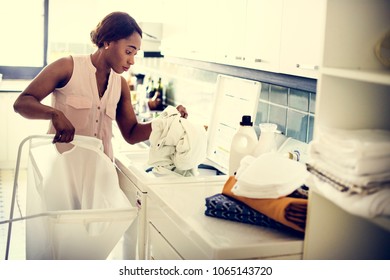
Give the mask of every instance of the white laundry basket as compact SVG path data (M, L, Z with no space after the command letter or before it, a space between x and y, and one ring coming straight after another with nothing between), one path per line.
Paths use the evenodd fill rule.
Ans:
M82 210L58 211L55 213L49 213L45 222L48 227L48 238L51 251L49 256L51 256L55 259L106 259L126 230L134 218L135 209L100 209L96 210Z
M59 152L59 147L51 143L54 135L29 136L29 158L27 184L26 231L26 259L70 259L74 260L83 259L106 259L126 230L134 220L137 214L137 209L132 206L120 188L118 179L114 164L103 152L102 143L99 139L81 136L76 136L69 150L69 144L66 151Z

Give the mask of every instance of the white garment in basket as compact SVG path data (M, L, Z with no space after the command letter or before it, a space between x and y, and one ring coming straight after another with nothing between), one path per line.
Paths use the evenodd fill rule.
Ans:
M27 215L44 214L40 217L26 220L26 259L105 259L109 254L136 216L136 209L130 203L120 188L116 170L111 160L102 150L102 144L100 140L94 138L78 136L72 143L76 145L70 150L61 154L56 150L56 145L52 144L50 139L31 141L28 174L27 207Z

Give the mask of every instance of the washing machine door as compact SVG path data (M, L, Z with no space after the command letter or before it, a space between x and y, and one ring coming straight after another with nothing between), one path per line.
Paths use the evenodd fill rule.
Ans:
M146 206L146 194L142 193L135 185L122 171L117 168L118 177L120 186L122 190L126 196L129 200L132 206L137 207L138 210L136 219L135 220L126 231L122 239L111 254L110 259L123 259L128 260L145 259L145 218L144 218Z

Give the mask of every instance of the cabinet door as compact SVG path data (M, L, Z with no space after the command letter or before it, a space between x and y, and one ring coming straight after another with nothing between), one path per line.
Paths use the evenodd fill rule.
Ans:
M309 0L284 0L283 8L281 44L280 63L280 72L293 75L314 78L318 78L318 70L321 63L321 57L323 42L324 24L326 12L325 5L325 0L319 0L315 1Z
M245 65L245 46L244 46L246 22L246 0L218 0L218 11L216 14L216 23L217 27L216 36L217 41L216 46L217 51L216 56L216 62L226 64L241 66Z
M154 226L153 224L149 223L148 228L148 238L147 259L152 260L184 260L173 247L168 242Z
M186 12L187 8L188 0L167 0L163 2L164 7L163 26L163 31L161 43L161 51L164 55L168 55L183 57L188 51L188 44L186 44L187 21L187 17Z
M282 14L283 0L247 0L247 10L246 33L245 39L246 53L246 67L262 70L276 72L279 70L280 40L281 30Z
M218 0L199 0L197 1L189 1L186 13L188 22L186 36L186 44L188 44L188 58L207 61L214 61L216 48L215 49L217 27L215 23L219 13L217 8Z

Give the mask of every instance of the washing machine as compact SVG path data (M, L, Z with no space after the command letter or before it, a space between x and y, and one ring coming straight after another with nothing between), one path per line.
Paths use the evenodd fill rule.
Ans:
M252 259L279 259L298 260L303 258L303 237L290 232L283 232L270 228L263 227L210 217L205 215L206 205L206 198L216 194L221 193L225 182L211 181L201 181L182 184L168 184L150 185L147 200L147 219L146 223L147 233L146 258L162 260L197 260ZM278 135L277 140L278 153L287 157L305 164L308 158L308 144L289 137Z
M196 260L255 259L302 259L303 251L303 237L290 233L281 232L270 228L230 221L207 216L204 213L206 208L204 199L221 192L223 187L223 182L202 182L204 183L170 184L155 185L148 190L148 215L147 219L148 239L146 253L146 258L154 260Z
M255 81L224 75L219 75L216 84L214 106L209 127L207 131L207 157L203 163L199 166L199 175L191 177L173 176L160 176L150 171L152 167L148 165L149 149L141 149L133 151L124 151L116 153L115 157L120 183L123 190L128 197L138 208L138 216L137 221L124 237L125 258L146 259L147 227L147 196L151 185L166 184L173 186L178 185L185 188L186 184L203 182L207 183L216 182L224 182L227 180L230 144L233 136L238 128L242 115L250 115L254 121L256 115L258 102L261 90L261 83Z

